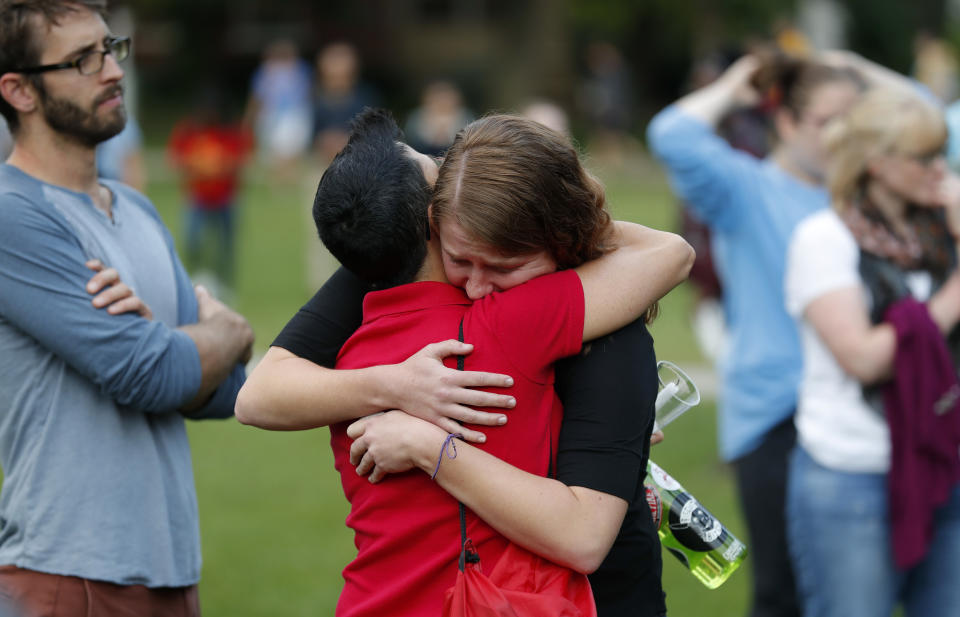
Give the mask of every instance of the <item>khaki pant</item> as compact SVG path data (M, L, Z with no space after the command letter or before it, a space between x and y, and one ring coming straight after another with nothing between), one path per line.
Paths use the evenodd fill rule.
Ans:
M149 588L142 585L120 585L68 576L48 574L7 565L0 567L0 602L8 603L10 607L0 604L0 617L9 617L4 610L13 611L11 617L200 617L199 599L196 586L172 588Z

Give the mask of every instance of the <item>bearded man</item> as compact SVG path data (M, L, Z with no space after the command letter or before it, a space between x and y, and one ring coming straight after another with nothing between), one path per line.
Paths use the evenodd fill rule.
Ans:
M253 339L248 322L200 289L194 290L173 248L172 239L149 200L121 183L97 179L95 146L121 131L125 123L121 62L130 54L130 39L113 35L104 23L104 0L0 0L0 111L10 128L15 146L6 164L0 165L0 460L4 475L0 504L0 597L12 599L23 616L126 615L199 615L196 587L200 571L199 530L191 461L183 418L231 417ZM91 301L88 284L90 259L108 265L123 280L105 291L111 302ZM106 309L122 288L144 311Z

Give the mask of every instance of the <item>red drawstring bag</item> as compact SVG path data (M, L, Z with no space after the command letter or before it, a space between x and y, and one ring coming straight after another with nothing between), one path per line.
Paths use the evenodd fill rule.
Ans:
M461 502L459 506L461 549L455 584L445 594L442 617L597 617L596 607L589 581L585 575L554 563L510 542L489 577L482 572L479 556L466 535L465 508ZM457 370L464 370L464 356L457 356ZM458 339L463 342L463 324L461 320Z
M484 575L471 543L468 539L462 546L459 569L454 586L446 591L442 617L596 617L596 606L587 576L542 558L511 542L489 576ZM461 504L461 520L463 529L463 508Z

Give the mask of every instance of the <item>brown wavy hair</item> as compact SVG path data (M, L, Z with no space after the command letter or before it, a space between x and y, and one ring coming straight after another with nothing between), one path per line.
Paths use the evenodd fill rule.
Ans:
M439 173L432 204L431 224L437 229L443 220L450 217L479 241L506 255L528 254L546 250L561 270L576 267L613 249L611 218L606 208L605 192L601 183L582 166L577 150L566 136L532 120L517 116L500 114L485 117L470 124L461 131L448 151ZM658 311L656 303L645 314L646 321L652 320Z
M0 75L28 66L38 64L42 53L44 27L58 25L62 18L73 12L88 10L106 18L106 0L0 0ZM0 113L5 119L12 133L18 132L20 123L16 110L4 99L0 96ZM41 75L28 75L28 79L36 87L41 87Z
M610 250L611 219L605 208L605 194L602 185L582 167L576 150L566 137L534 121L511 115L492 115L474 122L461 131L448 151L437 181L433 202L432 224L436 225L449 216L478 239L505 254L527 254L546 250L562 269L575 267Z

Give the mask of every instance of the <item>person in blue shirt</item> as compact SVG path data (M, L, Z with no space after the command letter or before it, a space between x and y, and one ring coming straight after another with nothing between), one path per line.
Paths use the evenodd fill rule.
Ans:
M199 615L196 585L200 574L199 524L185 418L230 418L254 336L246 320L198 288L195 292L174 250L171 237L148 199L124 184L97 178L95 146L121 131L125 123L121 62L129 55L130 40L111 34L103 19L104 0L0 2L0 109L14 136L13 152L0 169L0 461L4 476L0 502L0 596L19 604L20 615ZM105 280L90 281L91 270L104 266L113 283L101 294ZM104 308L125 291L133 306Z
M244 121L254 132L259 150L278 171L288 168L290 163L299 159L306 151L310 142L313 124L311 103L312 77L309 64L300 57L294 43L286 38L272 42L264 51L263 61L251 78L250 91Z
M802 353L795 324L785 310L783 285L786 250L791 233L800 219L827 206L820 135L823 127L855 101L864 85L882 84L900 88L912 86L911 82L850 52L825 52L816 62L777 57L764 60L750 54L736 61L718 80L689 94L660 112L647 128L650 149L666 166L673 189L710 228L715 241L714 255L724 290L724 311L730 335L729 353L720 362L723 389L719 406L719 439L722 458L734 464L739 494L748 529L754 576L751 616L756 617L800 615L785 535L784 511L787 458L797 436L792 421L802 369ZM714 132L718 121L733 108L763 103L773 108L772 119L778 141L770 156L761 160L734 149Z

